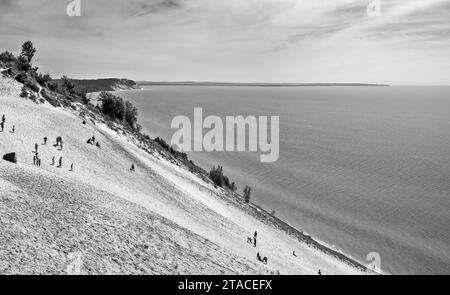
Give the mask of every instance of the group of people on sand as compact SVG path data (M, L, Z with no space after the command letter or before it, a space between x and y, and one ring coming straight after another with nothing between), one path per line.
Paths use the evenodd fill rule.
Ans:
M39 147L39 143L35 143L33 153L33 164L37 166L41 166L41 159L38 151ZM52 146L59 148L60 152L63 148L63 141L61 136L56 136L56 143ZM100 143L96 140L95 136L90 137L87 142L88 144L96 145L100 149ZM0 131L3 132L4 130L6 120L6 116L3 114L1 118L0 125ZM58 161L57 168L63 168L63 157L61 156ZM44 136L42 145L47 145L48 138ZM55 166L55 155L52 158L51 166ZM74 171L74 165L75 164L71 163L69 171ZM134 172L135 168L134 164L131 164L130 171ZM10 133L15 133L15 125L13 125ZM85 124L85 121L82 123Z
M247 239L247 243L252 244L255 248L257 244L257 238L258 234L257 231L255 231L253 237L254 238L248 237ZM269 263L268 262L268 258L266 257L262 258L262 257L258 251L256 256L257 260L265 264ZM295 250L294 252L293 250L292 255L295 257L297 257ZM320 269L318 271L318 275L322 275L322 273ZM279 271L276 272L279 274Z
M33 164L37 166L41 166L41 159L39 156L38 147L39 149L39 145L36 141L34 148ZM59 147L59 150L62 150L63 146L63 141L61 136L57 136L59 137L56 137L56 142L53 146L55 147ZM63 158L62 155L59 159L58 163L57 168L62 168L63 164ZM44 136L42 145L46 145L48 140L48 138ZM55 156L53 156L50 165L53 166L55 165ZM73 171L73 162L70 167L71 167L69 171Z
M98 148L102 148L100 146L100 143L98 141L96 142L95 136L93 136L87 140L87 143L90 144L97 146Z
M3 132L4 130L6 119L6 117L3 113L2 118L0 124L0 132ZM15 133L15 125L13 125L11 130L8 132L12 133Z
M258 234L257 231L255 231L253 237L254 238L248 237L247 240L248 243L253 245L253 247L256 247L257 243L257 238ZM257 260L267 265L268 259L267 257L262 258L259 252L257 252Z

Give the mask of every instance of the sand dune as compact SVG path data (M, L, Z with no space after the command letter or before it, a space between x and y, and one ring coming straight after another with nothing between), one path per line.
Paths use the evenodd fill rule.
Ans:
M19 97L20 83L0 77L0 116L6 114L5 132L0 133L0 154L17 152L18 165L0 160L0 265L0 273L47 274L71 273L94 274L270 274L278 271L282 274L316 274L319 268L325 274L358 274L362 272L335 258L299 242L267 223L263 223L245 210L245 206L233 200L183 167L170 162L156 151L147 152L138 147L134 139L121 131L112 130L102 122L87 120L87 124L82 124L83 119L77 111L53 107L47 104L37 104ZM41 168L33 165L34 143L39 143L38 151L42 161ZM258 244L255 249L245 241L258 230ZM62 136L64 143L62 152L53 146L56 136ZM256 251L268 257L268 264L264 265L256 260ZM93 135L101 143L101 149L85 142ZM50 165L52 156L57 160L63 156L63 168ZM135 173L128 170L132 162L136 167ZM44 135L49 139L47 145L42 145ZM10 133L11 125L15 125L16 133ZM74 163L74 171L69 171L70 163ZM294 250L298 257L291 255Z

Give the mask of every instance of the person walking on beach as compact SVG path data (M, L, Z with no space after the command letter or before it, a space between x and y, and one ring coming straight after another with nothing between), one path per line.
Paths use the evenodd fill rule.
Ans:
M256 247L257 239L257 230L256 232L255 230L253 239L254 245L254 247Z
M45 137L43 138L44 142L43 145L46 145L47 141L47 137Z
M59 160L59 165L56 167L61 168L62 166L62 161L63 157L60 157Z
M5 131L4 130L4 122L1 122L0 124L1 132Z
M73 171L73 162L70 167L71 167L69 171Z
M52 160L51 166L52 164L52 167L55 163L55 158L53 155Z

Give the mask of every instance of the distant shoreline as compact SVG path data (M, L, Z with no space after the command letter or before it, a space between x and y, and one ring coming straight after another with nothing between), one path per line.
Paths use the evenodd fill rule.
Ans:
M348 86L358 87L365 86L373 86L386 87L391 85L385 84L380 84L358 83L245 83L223 82L196 82L186 81L174 82L152 81L135 81L140 86L228 86L251 87L311 87L318 86L325 87Z

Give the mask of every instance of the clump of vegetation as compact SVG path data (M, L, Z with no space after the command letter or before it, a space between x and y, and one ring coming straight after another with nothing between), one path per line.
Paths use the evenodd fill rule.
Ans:
M223 174L223 167L219 165L217 168L214 165L209 174L211 180L218 186L223 187L229 188L234 192L237 188L234 182L231 182L228 177Z
M20 97L24 98L28 97L28 94L27 89L24 85L21 90Z
M58 84L55 82L49 82L47 83L47 87L50 91L54 92L57 92L58 90Z
M182 152L176 150L167 143L162 139L158 137L153 140L157 143L164 149L177 158L184 160L187 160L188 158L186 153Z
M74 92L75 86L71 79L64 75L64 76L61 77L62 83L62 90L67 94L73 94Z
M61 105L61 104L58 99L56 95L56 94L53 93L42 88L40 93L43 98L53 106L56 107L60 107Z
M38 84L42 86L43 87L47 87L50 81L51 83L52 79L50 75L48 73L43 75L42 73L38 73L35 78Z
M31 100L35 102L37 101L37 98L35 94L34 93L30 93L29 98Z
M125 103L125 113L124 118L127 123L133 130L137 130L136 125L138 114L138 110L131 102L127 101Z
M0 62L2 62L6 68L8 68L15 67L17 64L17 58L11 52L7 51L0 53Z
M31 63L34 56L36 52L36 49L31 41L26 41L22 46L22 51L20 56L29 67L31 67Z
M127 124L131 129L136 131L136 125L138 114L137 108L129 101L125 101L120 97L114 95L110 93L102 91L99 96L99 100L101 101L101 111L105 114L114 119L117 119L122 122Z
M110 93L106 92L101 92L98 98L100 100L101 104L100 108L103 113L109 116L114 119L118 119L119 121L123 121L125 116L125 105L123 99Z
M244 200L247 204L248 203L250 202L251 190L253 189L247 185L246 185L243 191L243 194Z

